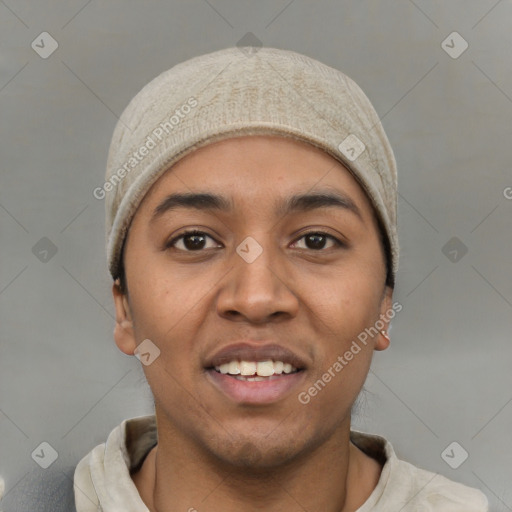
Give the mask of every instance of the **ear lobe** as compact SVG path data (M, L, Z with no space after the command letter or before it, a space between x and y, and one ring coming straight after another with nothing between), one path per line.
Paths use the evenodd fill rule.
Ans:
M113 285L112 290L116 314L116 323L114 331L114 340L119 349L124 353L128 355L134 355L134 351L137 345L136 345L132 319L129 304L125 295L121 291L117 280Z
M390 338L388 333L390 318L390 312L392 309L392 301L393 289L388 286L386 286L383 297L381 302L380 315L380 320L384 323L384 327L380 331L376 340L374 350L379 351L385 350L389 347L390 343Z
M388 348L390 344L390 339L386 329L384 329L379 332L377 341L376 341L375 345L374 350L379 351L380 351L384 350Z

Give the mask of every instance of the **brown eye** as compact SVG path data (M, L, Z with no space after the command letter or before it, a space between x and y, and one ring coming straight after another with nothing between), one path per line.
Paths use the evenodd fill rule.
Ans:
M344 244L336 238L326 233L322 232L309 232L302 236L296 243L304 239L306 247L299 247L313 250L318 251L326 248L326 245L329 240L334 244L327 248L339 246L343 246Z
M166 248L172 247L185 252L197 252L209 247L205 247L208 239L213 240L213 238L201 231L193 230L181 234L174 238L166 244ZM217 247L219 245L215 244L208 248Z

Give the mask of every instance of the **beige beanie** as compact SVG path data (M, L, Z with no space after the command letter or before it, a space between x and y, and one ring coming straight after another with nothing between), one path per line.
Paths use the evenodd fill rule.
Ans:
M110 146L105 183L93 191L95 197L106 201L107 260L113 279L120 277L122 245L135 212L144 196L155 181L178 160L198 147L223 139L246 135L271 134L289 137L310 143L324 150L350 170L366 192L383 226L390 250L390 269L393 282L398 268L398 245L396 223L397 197L397 175L395 158L378 116L367 97L354 81L339 71L298 53L272 48L233 47L190 59L161 74L144 87L131 101L117 123Z

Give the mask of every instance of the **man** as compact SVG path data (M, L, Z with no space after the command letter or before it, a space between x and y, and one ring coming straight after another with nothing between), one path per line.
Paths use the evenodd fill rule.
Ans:
M393 153L376 113L359 86L340 72L299 54L270 48L248 51L232 48L188 60L156 78L133 99L116 127L110 150L105 184L94 192L107 200L107 252L116 311L115 341L122 352L139 357L155 401L155 415L127 420L77 465L74 481L77 511L228 512L241 510L342 512L399 511L486 511L488 502L480 492L398 460L390 444L381 437L351 431L351 410L367 377L373 352L389 347L388 325L396 310L392 296L398 261L396 222L396 166Z

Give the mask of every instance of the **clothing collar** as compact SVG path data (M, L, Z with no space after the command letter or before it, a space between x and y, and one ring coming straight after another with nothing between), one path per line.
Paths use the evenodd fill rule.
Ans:
M125 420L111 432L105 443L97 446L79 462L75 471L75 497L77 512L149 512L141 497L130 475L139 470L147 454L157 443L158 439L155 414ZM369 498L358 512L366 512L379 500L384 491L393 466L398 462L391 444L382 437L351 430L350 437L351 442L368 455L381 463L383 467L379 482Z

